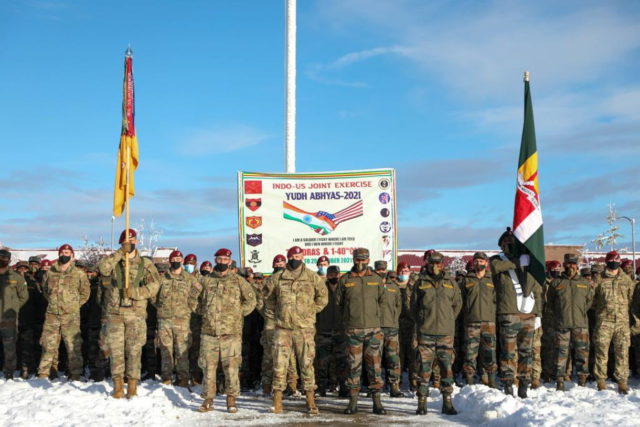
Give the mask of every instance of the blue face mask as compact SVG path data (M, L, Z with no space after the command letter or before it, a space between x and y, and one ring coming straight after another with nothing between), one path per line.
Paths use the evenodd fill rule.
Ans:
M327 267L325 266L319 266L318 269L318 274L323 276L327 274Z
M184 264L184 269L190 274L194 272L195 268L196 267L192 264L186 264L185 266Z
M397 279L399 282L403 282L408 281L409 277L408 275L399 275L398 274Z

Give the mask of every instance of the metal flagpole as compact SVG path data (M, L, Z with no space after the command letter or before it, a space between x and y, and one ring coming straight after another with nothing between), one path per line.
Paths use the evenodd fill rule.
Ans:
M294 173L296 169L295 165L296 155L295 151L296 117L296 0L286 0L286 95L285 128L285 165L287 173Z

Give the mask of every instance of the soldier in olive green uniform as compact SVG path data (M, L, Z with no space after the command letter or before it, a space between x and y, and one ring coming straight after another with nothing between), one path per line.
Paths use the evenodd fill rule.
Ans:
M565 378L566 367L571 345L575 352L575 364L579 385L584 386L588 377L589 337L587 311L591 306L593 298L593 290L589 282L578 273L578 256L571 254L564 254L564 271L560 278L555 279L549 288L547 295L547 305L551 308L555 322L554 328L556 339L556 354L555 358L556 370L557 390L565 391L564 381L571 378Z
M154 303L157 310L158 326L158 336L161 358L161 379L164 384L170 384L174 369L176 370L176 386L187 387L190 379L189 372L190 316L195 307L189 304L198 301L194 294L199 293L202 288L194 276L184 270L182 264L183 257L181 251L175 250L170 253L169 259L171 266L170 270L161 275L161 284Z
M462 308L462 300L460 288L445 270L443 265L444 257L439 253L434 251L429 256L427 270L421 273L419 279L414 288L411 300L411 312L416 322L419 354L421 367L420 372L420 383L418 391L418 404L417 415L424 415L427 411L427 399L429 392L429 383L433 364L435 359L440 364L442 377L441 381L442 385L443 404L442 413L449 415L457 414L451 399L454 381L452 368L455 356L454 347L455 321Z
M265 309L275 321L275 332L273 354L274 367L273 378L273 413L282 413L282 394L286 385L286 376L290 358L292 352L296 355L301 374L302 386L305 392L308 413L312 415L319 413L315 403L314 394L316 388L314 367L315 351L315 330L316 316L328 303L328 292L326 286L320 276L305 267L303 250L299 247L295 246L287 251L287 268L274 274L269 278L267 288L270 292L265 301Z
M464 315L465 321L465 339L466 343L463 369L465 373L466 383L470 385L474 383L474 377L476 370L478 356L483 371L487 376L487 384L492 388L496 387L495 379L497 370L496 353L496 296L492 278L487 274L488 256L483 252L474 253L472 270L467 273L463 282Z
M204 401L199 410L205 412L213 409L213 400L216 394L216 378L219 361L224 372L227 409L230 413L237 413L236 398L240 393L239 371L242 359L241 349L242 333L242 325L245 317L255 309L256 303L255 293L248 282L229 268L232 254L230 250L222 248L215 253L215 259L216 265L212 273L200 278L202 287L201 291L192 296L192 301L198 302L198 310L202 315L202 328L199 364L204 373L203 386L203 393Z
M347 384L351 392L349 406L343 411L347 414L356 413L363 360L368 374L369 382L369 389L372 393L373 404L373 412L377 414L387 414L380 400L380 392L383 386L381 375L381 349L384 338L380 325L380 306L384 297L384 283L381 277L368 268L369 260L369 251L364 248L358 248L353 253L354 266L351 271L340 278L336 296L336 301L342 312L345 329L348 340L347 352L349 367L349 375Z
M141 373L141 353L147 337L146 325L147 301L155 297L160 285L160 276L151 260L141 257L135 246L137 242L137 234L134 229L129 229L129 233L122 231L119 241L121 248L99 261L99 270L103 278L103 302L105 309L105 339L110 357L110 363L114 386L113 398L120 398L124 397L124 375L127 375L127 399L137 395L137 387ZM126 275L125 257L128 258L129 273L128 288L126 284Z
M613 341L615 357L615 368L614 377L618 384L619 393L628 394L628 379L629 367L628 358L630 341L629 313L634 291L634 284L627 274L620 269L620 256L616 251L610 251L606 257L606 268L599 280L594 296L593 306L596 314L596 323L594 335L595 349L595 362L594 373L599 390L604 390L606 386L605 382L607 375L608 349Z
M65 244L59 248L58 260L45 275L42 284L42 292L48 302L41 343L43 350L38 370L38 378L48 378L54 357L58 352L61 337L64 341L69 361L69 379L79 380L83 369L82 347L82 340L80 328L80 310L90 297L90 285L86 273L75 266L73 257L74 253L71 245Z
M17 357L16 350L18 314L21 308L26 302L29 296L26 282L23 276L10 269L9 265L11 258L11 253L4 249L0 249L0 336L2 340L2 344L4 359L3 371L6 379L12 379L17 366Z
M402 309L402 297L399 286L392 280L385 280L383 296L380 306L381 315L380 320L381 327L384 337L383 343L382 358L383 363L386 364L386 371L387 375L386 380L389 386L391 397L401 397L400 385L401 377L401 368L399 352L399 319Z
M410 313L410 299L414 283L410 279L411 273L410 266L406 263L402 262L398 264L396 277L393 279L400 291L401 295L402 309L399 320L399 353L401 368L401 372L408 371L411 388L414 390L417 389L416 349L417 345L415 337L415 326Z

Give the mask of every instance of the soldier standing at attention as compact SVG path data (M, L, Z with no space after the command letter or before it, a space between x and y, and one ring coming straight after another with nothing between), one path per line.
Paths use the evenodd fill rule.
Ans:
M17 367L17 355L16 351L18 314L20 309L26 302L29 296L28 291L27 284L24 277L12 270L9 266L11 258L11 254L8 250L0 249L0 335L2 339L2 344L4 359L3 371L6 379L13 379L13 374Z
M142 257L135 247L137 243L137 234L134 229L129 229L128 236L125 229L121 234L119 240L121 248L99 261L99 270L103 278L102 284L104 289L103 300L105 311L106 344L110 357L111 373L114 385L113 398L120 398L124 397L124 375L127 375L127 399L137 395L137 387L141 373L141 352L147 338L146 322L147 300L155 297L160 285L160 277L152 261ZM125 290L125 257L129 258L129 285Z
M384 336L382 354L382 361L386 366L386 381L389 386L391 397L401 397L400 385L401 377L401 366L399 352L399 320L402 309L402 295L398 286L393 280L387 279L387 266L385 261L378 261L375 263L384 262L384 274L380 276L385 282L383 286L384 291L382 300L380 305L381 315L380 324Z

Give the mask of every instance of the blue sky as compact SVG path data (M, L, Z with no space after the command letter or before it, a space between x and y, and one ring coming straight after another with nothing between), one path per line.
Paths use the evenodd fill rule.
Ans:
M633 1L567 1L561 2L373 0L298 0L297 169L302 172L387 167L397 168L400 248L494 248L499 235L512 219L516 166L522 126L523 71L530 71L540 164L540 185L547 243L584 244L606 229L607 204L614 202L619 214L640 218L640 80L640 3ZM197 253L202 260L223 245L237 253L236 171L283 172L284 108L284 2L280 0L196 1L81 1L11 0L0 3L0 124L3 130L2 203L0 207L0 243L14 248L52 248L66 241L80 246L83 238L110 240L112 195L117 145L120 133L123 54L130 42L133 50L136 91L136 123L141 155L131 222L159 232L159 244ZM630 234L625 222L621 246L629 246Z

